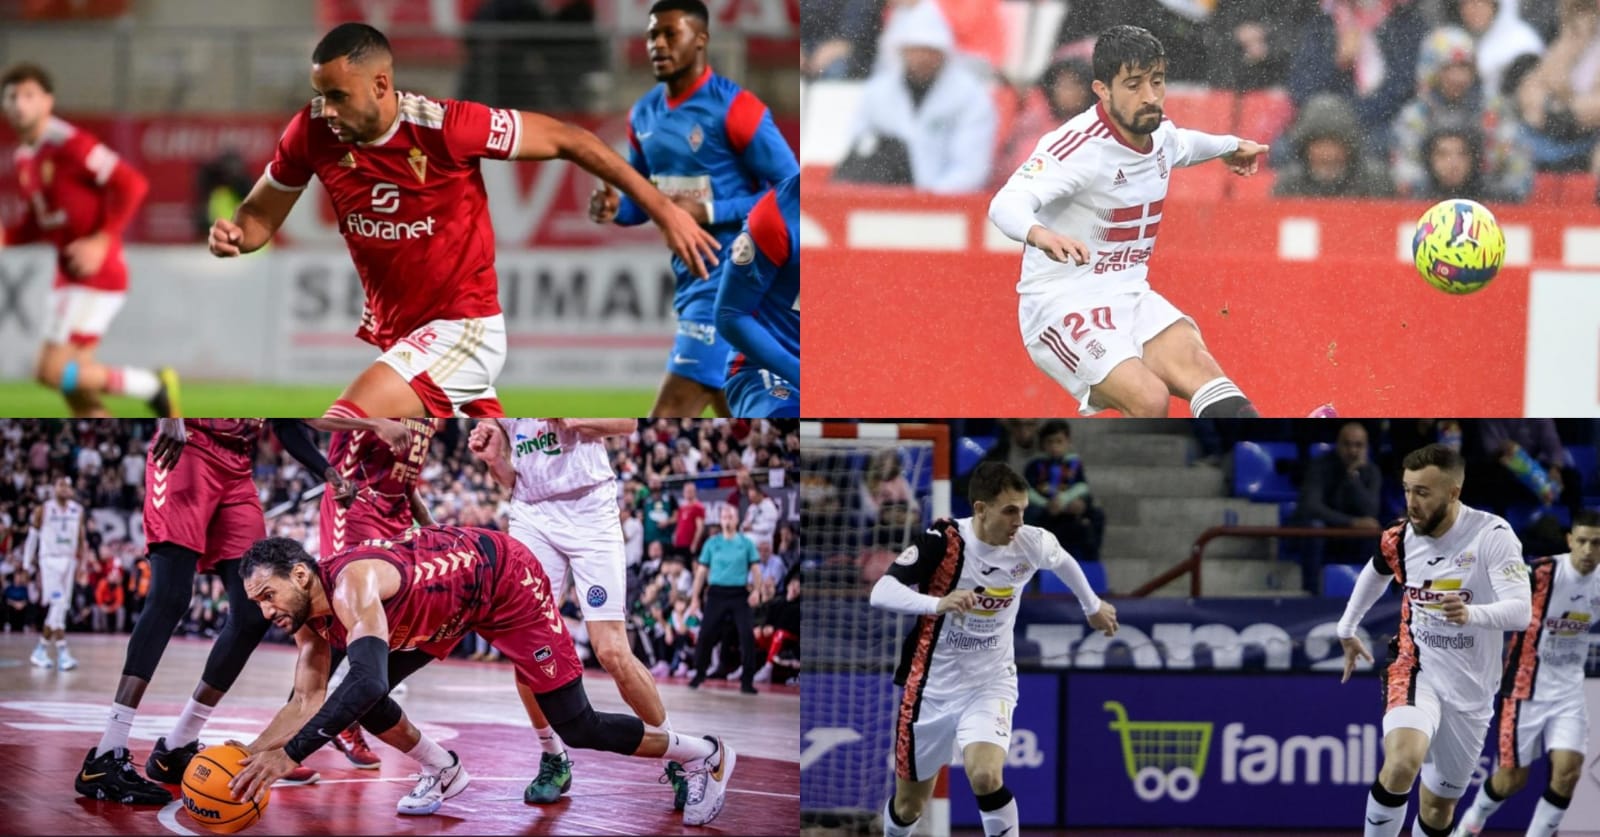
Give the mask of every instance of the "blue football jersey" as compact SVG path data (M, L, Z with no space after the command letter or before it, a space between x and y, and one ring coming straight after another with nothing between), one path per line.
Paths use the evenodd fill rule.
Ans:
M724 263L716 303L716 326L736 351L729 359L729 375L748 365L767 369L798 387L800 383L800 315L799 310L800 262L798 230L800 201L800 178L795 174L761 197L750 214L745 228L733 242Z
M708 69L683 98L669 99L665 83L656 85L633 106L629 119L630 164L670 198L685 195L710 204L711 222L708 229L724 248L718 258L726 260L727 250L760 195L773 185L798 173L798 161L764 105L756 96ZM689 301L703 297L709 302L716 295L716 282L697 280L680 260L673 256L672 266L677 278L675 308L681 313ZM624 195L615 220L629 226L649 220L645 212Z

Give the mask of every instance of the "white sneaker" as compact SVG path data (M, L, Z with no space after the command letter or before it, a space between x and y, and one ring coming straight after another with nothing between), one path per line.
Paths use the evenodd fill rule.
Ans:
M730 780L736 760L736 754L718 738L706 737L717 746L717 752L691 767L686 765L687 771L688 791L683 820L685 825L704 825L714 820L723 809L726 790ZM712 761L716 762L715 767L710 766Z
M450 751L454 761L452 765L436 773L424 769L418 776L418 782L412 791L397 803L397 812L402 815L431 815L440 808L443 800L460 794L470 782L470 776L461 764L456 751Z
M65 671L69 671L77 668L79 664L66 647L63 646L59 648L57 664L60 670Z
M766 662L753 677L753 682L760 683L770 683L772 672L772 662Z
M727 675L724 679L730 682L739 680L742 675L742 670L743 666L742 666L736 668Z
M37 667L48 669L54 668L54 663L49 656L48 652L43 644L38 644L35 648L30 658L30 662Z

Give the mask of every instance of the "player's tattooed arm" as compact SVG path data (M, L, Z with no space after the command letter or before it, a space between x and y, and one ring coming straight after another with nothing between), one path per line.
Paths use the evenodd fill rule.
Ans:
M495 481L505 488L514 487L515 473L510 461L508 443L504 430L496 420L486 419L478 422L469 435L469 448L475 457L487 464Z
M566 418L552 420L560 426L576 432L585 439L597 439L612 436L623 436L632 434L637 428L637 420L629 418L618 418L602 419Z
M157 435L152 444L151 453L152 462L159 470L170 471L177 463L187 441L187 436L183 418L162 418L157 420Z

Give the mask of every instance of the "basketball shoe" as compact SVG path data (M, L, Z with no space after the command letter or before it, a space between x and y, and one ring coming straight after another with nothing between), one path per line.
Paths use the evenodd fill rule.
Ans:
M361 769L378 769L381 765L381 758L373 752L364 736L362 729L358 723L352 725L334 738L332 742L336 748L343 752L352 765Z
M417 776L418 782L410 793L397 802L397 813L404 815L428 815L437 811L444 800L459 794L466 789L470 781L470 776L461 764L457 752L450 751L454 763L436 772L425 766Z
M572 780L571 773L572 762L565 752L561 754L542 753L540 770L536 777L525 790L524 798L526 803L537 804L550 804L558 801L561 795L570 789Z
M167 784L179 784L190 762L202 747L198 740L177 748L169 748L163 737L158 740L146 762L146 775L155 781Z
M128 749L118 748L98 756L94 755L96 747L91 747L75 780L74 786L77 793L88 798L136 805L165 805L173 800L171 793L161 786L139 775L131 763L132 757Z
M674 811L683 812L686 803L688 784L686 779L684 766L676 761L669 761L665 767L664 775L658 779L658 783L669 784L674 792Z
M684 825L704 825L715 819L724 807L725 795L736 760L736 754L717 737L705 736L716 746L716 751L708 757L686 766L688 787L683 819Z

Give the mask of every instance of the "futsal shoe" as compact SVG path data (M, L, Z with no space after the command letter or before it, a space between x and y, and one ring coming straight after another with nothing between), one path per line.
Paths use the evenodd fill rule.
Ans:
M688 770L688 789L683 819L684 825L704 825L714 820L723 809L726 791L736 762L736 754L717 737L705 736L716 747L716 751Z
M31 664L37 667L48 669L54 668L54 664L45 646L41 641L35 648L30 658Z
M674 811L682 812L685 807L688 789L684 766L677 761L669 761L665 767L664 775L658 779L658 783L668 784L674 789Z
M131 763L132 757L127 748L118 748L98 756L94 755L96 748L91 747L75 780L74 786L77 793L91 799L139 805L165 805L173 800L171 793L162 786L139 775Z
M572 762L566 753L559 754L542 753L540 769L536 777L525 790L524 797L526 803L535 804L551 804L557 802L562 794L570 790L572 780L571 773Z
M397 812L402 815L427 815L435 813L442 806L442 801L457 795L466 789L470 781L470 776L461 764L456 751L449 751L454 761L451 765L435 772L425 766L418 775L418 782L411 792L397 803Z
M57 667L62 671L70 671L76 669L79 665L79 663L66 647L63 646L59 648L58 654Z
M344 754L354 767L361 769L378 769L381 765L381 758L369 747L359 723L352 725L333 739L333 744Z
M179 784L190 762L202 747L198 740L183 746L169 749L163 736L157 742L146 763L146 775L155 781L168 784Z

